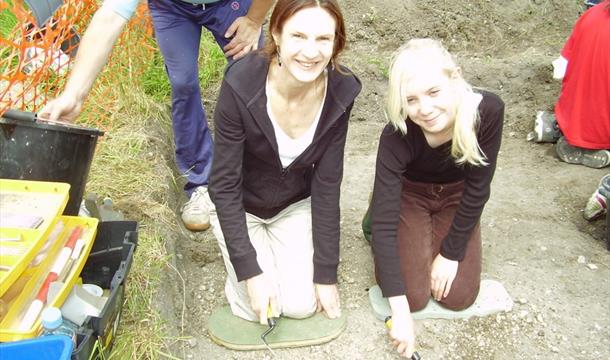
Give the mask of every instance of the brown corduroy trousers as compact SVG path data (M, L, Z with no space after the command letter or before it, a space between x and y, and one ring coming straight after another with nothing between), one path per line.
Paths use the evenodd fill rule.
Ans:
M401 202L400 219L397 236L401 266L401 271L407 291L407 297L412 312L424 308L431 297L431 266L435 258L439 254L442 242L449 231L455 214L458 208L464 187L464 181L447 184L436 184L415 182L404 179L401 195ZM461 310L471 305L475 300L478 294L480 284L481 262L481 246L480 223L477 223L468 241L464 259L459 262L457 273L452 285L448 296L439 302L444 306L453 310Z

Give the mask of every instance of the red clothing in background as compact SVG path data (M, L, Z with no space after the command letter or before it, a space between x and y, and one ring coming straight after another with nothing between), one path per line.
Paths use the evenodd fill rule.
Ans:
M606 0L586 11L577 21L570 37L562 50L561 55L569 61L563 81L561 93L555 108L555 114L558 124L569 144L588 149L610 149L610 12L607 8L610 2Z

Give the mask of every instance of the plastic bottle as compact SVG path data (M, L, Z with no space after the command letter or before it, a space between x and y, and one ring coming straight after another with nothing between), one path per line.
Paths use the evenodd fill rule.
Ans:
M47 307L42 311L41 318L43 327L42 336L47 335L62 335L67 336L72 339L74 345L74 349L76 349L76 325L67 320L63 319L60 309L53 307Z

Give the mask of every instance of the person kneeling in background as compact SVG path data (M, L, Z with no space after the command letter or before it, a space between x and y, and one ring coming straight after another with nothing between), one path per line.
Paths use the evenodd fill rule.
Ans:
M544 112L538 112L535 129L527 138L542 142L557 142L556 151L559 159L567 163L583 165L594 168L603 168L610 164L610 50L610 0L605 0L585 11L575 24L573 31L561 52L560 57L553 61L554 71L554 78L563 79L561 92L555 107L555 114Z

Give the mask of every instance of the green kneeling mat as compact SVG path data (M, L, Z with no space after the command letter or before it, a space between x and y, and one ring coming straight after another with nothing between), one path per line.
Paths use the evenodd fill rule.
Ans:
M282 348L315 345L328 342L339 336L344 330L346 326L346 316L344 312L340 318L331 320L321 313L317 313L307 319L294 319L283 317L278 318L276 328L264 338L271 348ZM232 314L229 305L220 308L213 312L208 321L208 331L213 341L220 345L236 350L254 350L267 349L260 336L269 328L256 322L251 322L240 318Z

